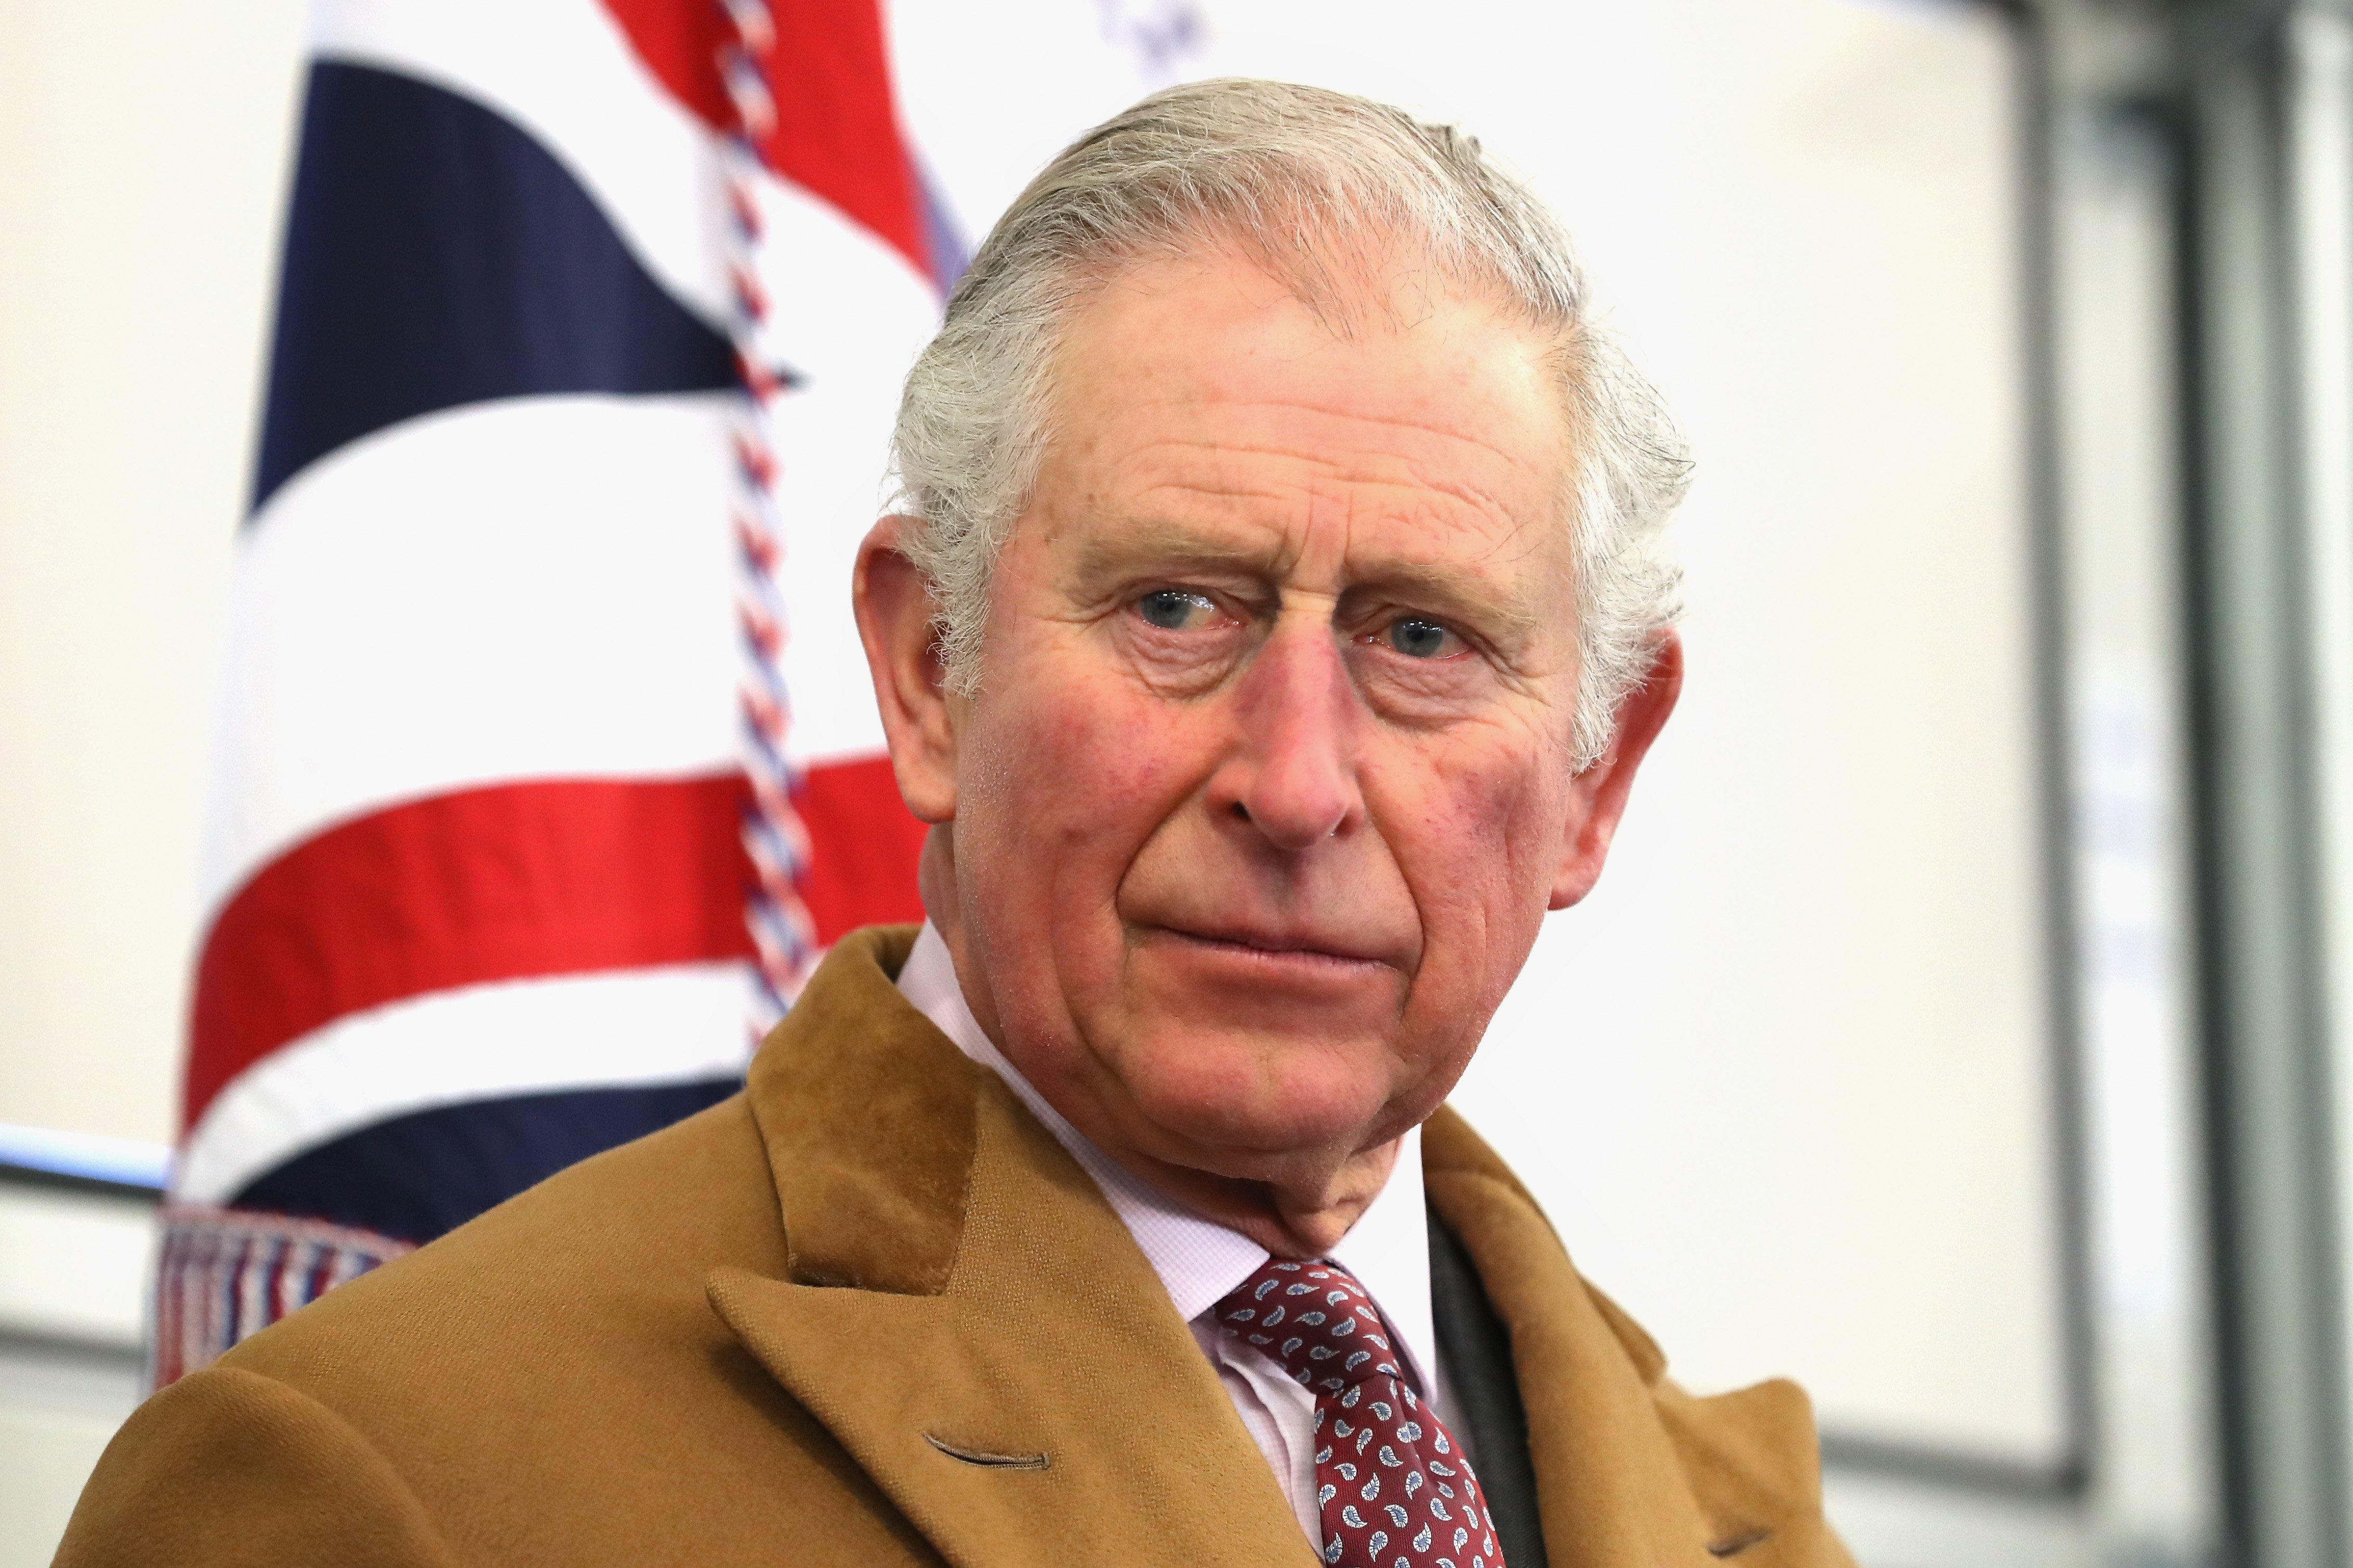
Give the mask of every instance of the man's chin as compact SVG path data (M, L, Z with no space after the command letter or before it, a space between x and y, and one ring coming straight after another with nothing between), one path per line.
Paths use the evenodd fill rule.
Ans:
M1123 1163L1160 1193L1282 1256L1318 1256L1338 1242L1388 1178L1394 1153L1394 1136L1374 1142L1367 1135L1379 1111L1335 1116L1326 1127L1295 1118L1281 1122L1257 1121L1245 1108L1180 1103L1155 1105L1150 1111L1166 1119L1128 1145Z
M1333 1051L1328 1042L1311 1045L1210 1028L1148 1042L1124 1052L1118 1069L1132 1114L1145 1125L1134 1129L1135 1146L1157 1158L1228 1180L1274 1181L1300 1163L1344 1159L1362 1148L1368 1135L1386 1117L1390 1082L1387 1059L1368 1051L1354 1061Z

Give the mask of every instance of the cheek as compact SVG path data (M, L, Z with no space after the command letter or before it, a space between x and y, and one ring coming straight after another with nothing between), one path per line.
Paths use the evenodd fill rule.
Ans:
M969 844L990 887L975 890L1031 907L1050 899L1059 915L1104 906L1128 862L1189 786L1179 721L1160 707L1145 712L1122 683L1087 668L1082 659L1038 659L1010 672L978 707L965 745L965 773L959 784L957 837L960 858Z
M1548 905L1569 800L1565 764L1533 760L1520 746L1467 746L1457 743L1414 759L1391 794L1398 828L1391 842L1420 913L1426 941L1421 979L1432 983L1434 1005L1493 1008L1525 959Z

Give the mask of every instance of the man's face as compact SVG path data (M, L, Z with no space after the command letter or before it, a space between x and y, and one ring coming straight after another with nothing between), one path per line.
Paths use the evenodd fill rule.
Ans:
M945 704L951 752L908 792L919 812L952 818L954 910L939 910L977 1014L1012 1062L1081 1130L1120 1156L1256 1182L1332 1169L1414 1126L1452 1087L1533 942L1545 910L1582 896L1609 834L1568 749L1577 674L1569 536L1561 515L1569 440L1542 345L1489 304L1409 272L1369 290L1340 333L1246 260L1215 252L1124 275L1073 322L1058 363L1053 431L1034 496L997 564L978 696Z

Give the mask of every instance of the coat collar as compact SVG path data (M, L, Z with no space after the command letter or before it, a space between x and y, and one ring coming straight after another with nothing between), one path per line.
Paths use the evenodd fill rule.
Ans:
M969 1568L1053 1562L1308 1566L1315 1561L1280 1489L1155 1274L1086 1174L995 1078L968 1061L898 994L891 980L913 935L902 929L857 932L837 947L755 1060L746 1091L774 1175L790 1258L786 1279L722 1268L709 1279L711 1301L736 1335L950 1562Z
M1053 1562L1311 1566L1316 1560L1278 1485L1147 1261L1086 1173L996 1077L967 1059L894 988L913 928L860 931L839 944L753 1064L746 1094L766 1149L790 1259L784 1279L721 1268L707 1281L711 1302L752 1353L819 1421L946 1560L965 1568ZM1527 1417L1546 1545L1554 1568L1844 1561L1822 1530L1804 1400L1785 1384L1697 1402L1663 1380L1663 1359L1645 1333L1578 1276L1531 1195L1456 1114L1442 1109L1424 1131L1424 1175L1430 1201L1461 1238L1509 1334Z

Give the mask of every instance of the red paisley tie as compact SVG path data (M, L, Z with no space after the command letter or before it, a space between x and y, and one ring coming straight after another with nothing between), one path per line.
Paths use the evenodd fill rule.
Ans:
M1387 1327L1359 1281L1335 1264L1270 1260L1217 1306L1219 1324L1267 1355L1314 1395L1317 1488L1324 1563L1335 1568L1504 1568L1485 1503L1469 1463L1447 1429L1408 1384Z

